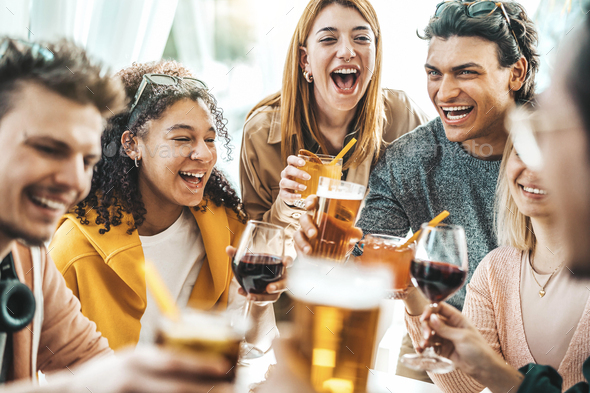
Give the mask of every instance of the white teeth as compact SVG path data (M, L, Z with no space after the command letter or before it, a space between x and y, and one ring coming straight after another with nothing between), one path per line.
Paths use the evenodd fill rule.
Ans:
M442 108L445 112L452 111L467 110L473 107L469 106L458 106L456 107L448 107Z
M526 187L523 186L523 189L527 192L537 194L545 195L548 193L544 190L534 188Z
M442 108L445 113L446 117L450 120L458 120L463 118L467 116L470 112L459 115L454 116L449 114L452 112L466 110L473 108L472 106L457 106L455 107L446 107Z
M192 173L180 171L179 173L182 175L195 177L200 179L201 178L206 174L204 173Z
M350 74L355 74L357 73L357 69L352 68L350 69L338 69L332 72L335 72L333 73Z
M66 205L60 202L52 200L42 197L35 196L31 196L32 199L45 207L55 210L64 210L68 207Z
M447 114L447 118L450 120L458 120L463 118L467 116L469 114L467 113L464 114L456 116L454 116Z

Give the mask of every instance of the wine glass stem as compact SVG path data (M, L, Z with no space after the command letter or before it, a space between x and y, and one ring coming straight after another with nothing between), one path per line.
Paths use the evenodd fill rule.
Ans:
M431 354L436 355L436 353L433 348L435 344L434 342L434 338L436 335L434 331L430 329L430 335L428 339L428 340L431 344L426 350L432 351L433 352L428 354L430 355ZM429 306L431 310L432 314L430 315L438 313L439 308L439 304L437 303L431 303Z
M248 322L249 315L252 303L252 300L247 298L243 308L243 318L245 322Z
M438 357L438 356L433 346L429 346L422 352L422 356L425 357L435 358Z

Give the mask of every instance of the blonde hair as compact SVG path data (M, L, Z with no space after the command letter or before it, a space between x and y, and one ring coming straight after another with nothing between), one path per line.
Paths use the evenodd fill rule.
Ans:
M317 124L313 85L306 82L299 64L299 48L306 45L306 41L316 16L322 9L331 4L337 4L357 10L369 24L375 36L376 49L374 70L366 92L359 102L354 126L360 128L354 153L344 166L344 169L357 166L374 153L373 164L377 162L382 146L384 107L381 86L382 45L379 24L375 10L368 0L311 0L305 9L298 23L290 43L285 64L281 91L268 96L256 105L248 114L247 119L258 109L266 106L275 107L280 106L281 120L281 134L282 138L281 153L282 158L285 163L289 155L296 155L300 149L304 148L302 124L306 126L313 137L320 145L321 153L327 154L326 144Z
M508 138L504 151L498 179L494 208L494 224L499 246L510 246L525 251L534 251L536 244L536 237L532 231L531 218L520 212L510 192L509 180L506 174L507 163L514 147L510 138Z

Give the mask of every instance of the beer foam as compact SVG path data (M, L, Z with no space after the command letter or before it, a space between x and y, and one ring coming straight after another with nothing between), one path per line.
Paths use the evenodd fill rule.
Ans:
M211 315L199 312L193 312L192 310L183 312L179 321L174 321L167 319L161 321L161 327L169 338L186 340L189 339L195 339L214 342L218 340L222 342L240 337L239 329L232 327L227 317L220 314L211 313Z
M303 302L356 310L376 308L385 297L386 291L390 288L392 280L391 273L386 269L379 267L367 267L354 264L334 264L324 260L298 259L288 274L288 286L290 295Z
M316 196L330 199L349 200L363 200L364 194L347 193L336 191L332 191L320 188L319 187Z

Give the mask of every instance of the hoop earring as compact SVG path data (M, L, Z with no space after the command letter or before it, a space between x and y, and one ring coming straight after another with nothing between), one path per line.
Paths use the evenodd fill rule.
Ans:
M308 73L308 72L304 70L303 73L303 74L305 78L308 83L312 83L313 81L313 76Z
M138 159L136 156L134 160L135 162L135 166L138 167L139 167L138 160Z

